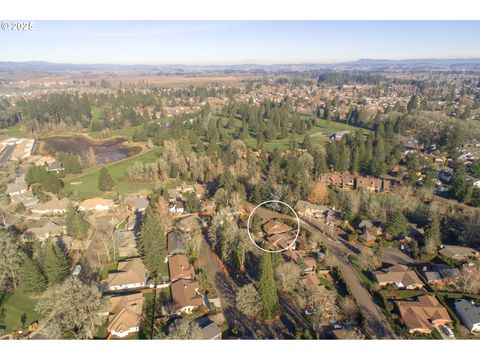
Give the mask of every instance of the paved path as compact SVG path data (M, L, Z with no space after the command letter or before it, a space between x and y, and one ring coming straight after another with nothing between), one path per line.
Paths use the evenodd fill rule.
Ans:
M394 339L396 337L387 320L373 300L365 285L357 273L348 260L348 255L358 253L362 251L370 251L365 247L350 244L339 237L334 238L327 235L317 227L301 219L300 223L302 227L320 238L331 254L336 257L338 267L349 289L357 302L364 317L368 322L375 337L383 339ZM291 219L291 217L262 207L257 209L258 213L263 219L275 218L287 218ZM254 205L246 202L244 206L248 212L253 209Z

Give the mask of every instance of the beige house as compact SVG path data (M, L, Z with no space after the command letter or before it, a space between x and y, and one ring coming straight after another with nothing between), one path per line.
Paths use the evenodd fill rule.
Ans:
M395 303L400 313L402 321L408 329L409 333L413 333L417 332L424 333L431 333L433 326L446 325L451 324L452 321L446 309L441 305L437 299L429 295L422 295L414 301L396 301Z
M171 289L172 297L174 305L174 311L178 313L190 313L196 308L200 306L204 305L203 298L198 292L199 284L196 280L181 279L176 281L171 285Z
M107 280L107 285L109 290L112 291L130 289L141 288L145 287L146 279L146 269L141 259L139 258L134 258L130 259L124 260L118 263L117 271L109 274Z
M88 199L84 201L79 204L78 209L81 211L94 211L98 212L103 211L107 211L113 208L114 207L114 203L112 200L100 198L91 198L93 199Z
M424 284L423 283L415 272L404 265L396 265L388 268L372 272L373 276L380 286L386 286L392 284L399 288L412 289L419 289L423 288Z
M109 298L109 310L108 327L107 327L109 334L120 338L125 337L132 333L138 332L141 318L144 301L143 293L136 293L123 296L117 296Z

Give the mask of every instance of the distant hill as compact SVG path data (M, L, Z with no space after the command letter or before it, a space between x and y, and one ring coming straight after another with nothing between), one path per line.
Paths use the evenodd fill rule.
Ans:
M323 64L318 63L282 64L263 65L257 64L215 65L197 65L175 64L154 65L142 64L123 65L119 64L78 64L56 63L41 61L14 62L4 61L0 61L0 72L31 71L51 73L112 72L124 72L173 73L177 74L199 72L253 72L290 71L303 71L325 69L350 70L355 70L409 68L420 68L429 69L440 68L463 69L480 69L480 58L458 58L456 59L407 59L399 60L377 59L362 59L350 62Z

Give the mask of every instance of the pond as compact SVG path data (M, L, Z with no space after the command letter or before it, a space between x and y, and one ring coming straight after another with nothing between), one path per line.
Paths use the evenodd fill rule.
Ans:
M95 140L83 135L71 135L67 136L53 136L39 140L35 152L42 155L49 155L54 156L59 152L64 152L83 156L92 154L97 165L119 160L138 154L141 150L141 146L133 146L129 145L127 139L123 137L119 137L103 140Z

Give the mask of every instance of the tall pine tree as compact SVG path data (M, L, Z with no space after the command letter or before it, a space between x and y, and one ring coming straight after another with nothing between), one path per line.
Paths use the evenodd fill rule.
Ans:
M52 243L47 243L46 250L43 265L49 284L56 284L61 282L66 279L69 273L70 268L70 264L69 260L63 251L59 247Z
M45 276L41 272L39 266L32 261L28 256L25 256L22 266L22 270L20 275L22 286L26 292L35 294L39 294L43 292L47 286L47 282Z
M149 206L146 210L140 232L140 235L138 243L139 253L143 256L144 262L146 267L152 275L160 275L162 264L164 260L166 251L166 243L165 228L164 224L159 217Z
M259 292L261 299L261 305L262 307L261 312L262 316L265 320L269 320L274 319L277 314L279 310L279 301L277 293L276 284L274 277L273 270L271 255L269 252L263 255L260 266L260 273Z

